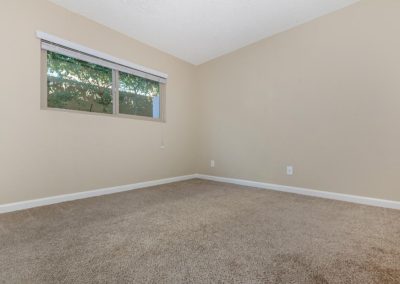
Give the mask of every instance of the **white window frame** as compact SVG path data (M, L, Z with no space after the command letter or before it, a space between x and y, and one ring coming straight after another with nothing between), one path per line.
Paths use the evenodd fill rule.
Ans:
M144 67L112 56L62 39L42 32L38 31L37 36L41 41L41 109L57 110L98 115L115 116L120 117L154 121L165 122L165 108L166 86L168 75L161 72ZM113 114L91 112L67 109L52 108L47 105L48 100L47 79L47 52L49 51L57 53L108 68L112 70L112 79ZM160 113L159 118L155 118L144 116L125 114L119 114L119 72L123 72L154 81L158 82L160 87L160 103L159 108Z

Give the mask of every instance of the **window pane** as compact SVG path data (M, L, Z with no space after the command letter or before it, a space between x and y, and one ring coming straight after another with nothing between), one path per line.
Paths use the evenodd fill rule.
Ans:
M92 112L103 113L113 113L112 90L112 70L108 68L76 59L56 53L47 51L47 63L48 107Z
M120 72L119 89L119 113L133 115L149 117L156 119L160 119L160 84L157 82L130 74Z

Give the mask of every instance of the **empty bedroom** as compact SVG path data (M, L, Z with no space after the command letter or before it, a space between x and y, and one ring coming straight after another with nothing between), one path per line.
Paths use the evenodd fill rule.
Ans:
M0 283L362 283L400 283L400 0L0 0L0 78L2 106L0 112Z

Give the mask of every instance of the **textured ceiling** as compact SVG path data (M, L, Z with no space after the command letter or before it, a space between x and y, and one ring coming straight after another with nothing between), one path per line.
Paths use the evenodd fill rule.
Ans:
M359 0L49 0L59 5L161 50L193 64L197 65L300 24L342 8L358 1Z

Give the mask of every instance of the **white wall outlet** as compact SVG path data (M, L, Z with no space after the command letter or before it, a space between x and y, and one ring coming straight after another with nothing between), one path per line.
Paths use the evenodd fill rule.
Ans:
M294 167L292 166L287 166L286 169L286 173L288 176L292 176L294 173Z
M210 162L210 167L213 168L215 167L215 162L216 161L212 160Z

